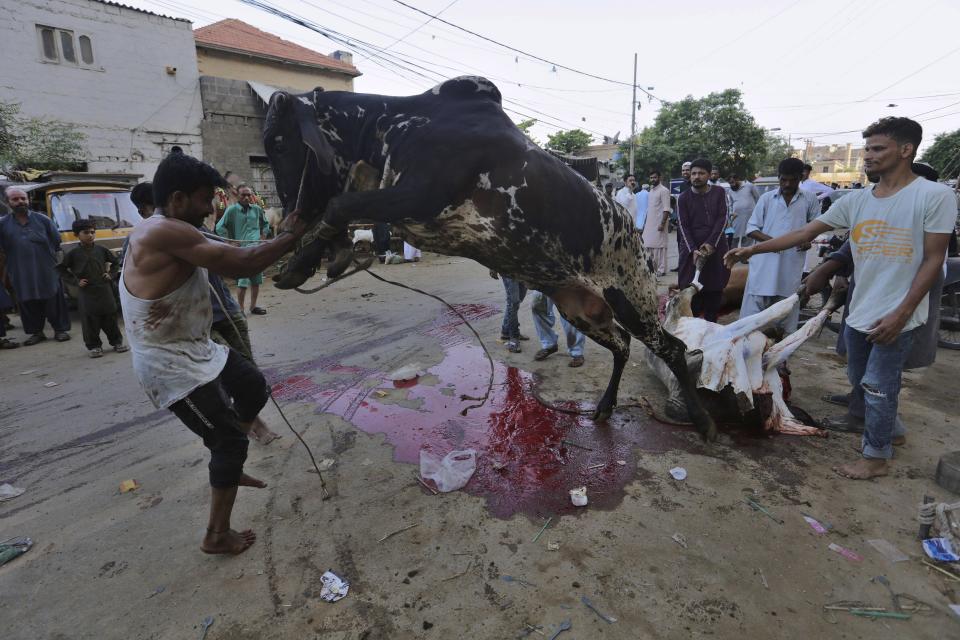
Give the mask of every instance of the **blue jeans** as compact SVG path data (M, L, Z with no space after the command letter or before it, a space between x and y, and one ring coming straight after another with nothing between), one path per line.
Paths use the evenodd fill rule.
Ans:
M531 307L534 323L542 349L551 349L557 347L558 337L554 330L556 316L552 299L538 291L534 291ZM582 357L586 336L580 332L561 316L560 319L561 325L566 337L569 354L573 357Z
M512 341L518 341L520 335L518 313L520 304L523 300L527 290L524 284L501 275L500 278L503 284L506 296L504 314L501 329L501 335Z
M852 387L849 404L849 415L864 420L865 427L862 439L862 454L868 458L891 459L893 451L891 440L898 430L902 432L902 427L897 418L898 398L901 387L903 366L911 348L916 329L901 333L891 345L880 345L867 341L867 335L848 326L843 331L846 340L848 364L848 379Z

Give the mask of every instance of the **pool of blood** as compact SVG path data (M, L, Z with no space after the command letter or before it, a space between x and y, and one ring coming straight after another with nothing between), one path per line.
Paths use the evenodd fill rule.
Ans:
M589 416L577 413L588 408L569 401L548 408L532 392L539 381L530 373L495 361L493 387L487 402L462 416L460 411L476 402L461 399L461 395L482 396L486 390L490 369L482 349L469 343L456 327L462 322L450 313L423 332L438 339L446 354L442 361L422 373L431 375L397 384L389 380L387 372L371 368L341 366L334 357L298 364L294 370L271 372L278 381L273 388L277 401L306 401L315 405L317 412L338 415L366 433L383 434L394 449L394 461L418 465L421 448L442 457L452 450L473 448L477 451L477 470L463 491L486 499L489 510L497 517L507 518L517 513L540 517L578 511L570 502L569 490L586 485L590 508L611 508L619 504L625 494L624 486L638 476L634 448L653 453L691 446L681 429L652 422L642 411L634 409L617 412L606 424L595 425ZM459 309L471 318L488 311L484 309ZM396 404L397 388L406 390L403 406ZM322 374L323 386L314 381L312 375Z

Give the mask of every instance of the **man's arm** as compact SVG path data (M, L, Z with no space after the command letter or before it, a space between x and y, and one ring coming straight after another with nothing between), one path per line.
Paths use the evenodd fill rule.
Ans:
M712 253L715 249L726 228L727 214L728 215L726 190L724 190L724 197L719 201L723 203L719 211L716 212L710 232L705 241L701 243L701 247L707 248L708 252ZM715 187L722 189L722 187Z
M64 280L70 284L79 285L79 279L73 271L74 251L71 251L66 254L61 262L55 267L57 271Z
M762 231L765 223L766 207L767 201L761 202L758 201L754 208L747 225L747 236L759 242L768 240L772 237Z
M61 236L54 222L46 216L42 214L37 214L42 216L47 233L53 249L54 253L60 251L61 245Z
M730 250L724 257L724 262L728 269L738 262L746 262L753 255L763 253L775 253L810 242L818 235L832 229L830 225L818 220L814 220L798 230L746 247Z
M896 340L911 315L938 278L943 265L950 234L925 232L923 244L923 256L920 266L907 294L895 310L882 318L868 331L867 340L876 343L886 345Z
M260 233L261 239L266 238L269 233L270 226L266 218L265 212L262 207L258 207L259 211L258 217L260 229Z
M299 238L305 233L306 227L297 214L289 214L280 226L279 235L271 241L248 247L236 247L226 243L206 239L195 227L178 220L169 220L153 229L148 242L156 249L196 266L202 267L224 276L240 278L253 276L263 271L293 248Z
M672 208L670 206L670 196L669 191L661 191L660 195L661 203L660 208L662 212L661 220L658 226L658 231L662 231L666 228L667 222L672 212Z
M234 237L231 231L232 227L232 222L234 210L232 206L227 207L224 213L220 219L216 224L214 230L217 235L234 239Z

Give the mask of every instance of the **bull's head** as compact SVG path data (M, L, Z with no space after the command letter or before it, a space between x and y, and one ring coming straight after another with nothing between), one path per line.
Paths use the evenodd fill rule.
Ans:
M298 209L305 220L313 221L321 215L330 199L340 191L337 168L338 162L337 152L319 129L317 114L317 105L322 89L318 88L309 94L294 95L281 91L274 93L270 100L264 127L264 146L273 170L279 194L285 214Z
M283 92L275 92L271 98L264 125L264 146L273 171L285 214L297 210L304 221L313 224L319 222L331 199L343 191L347 176L341 168L348 166L321 129L318 112L322 89L318 88L309 94L293 95ZM351 258L349 241L344 228L323 239L317 238L300 246L281 274L274 277L278 288L286 289L299 286L314 273L326 248L334 245L336 257L328 267L328 275L335 277L347 267Z

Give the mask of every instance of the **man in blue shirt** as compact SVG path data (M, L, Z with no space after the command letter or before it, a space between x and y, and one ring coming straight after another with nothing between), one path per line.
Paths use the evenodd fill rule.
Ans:
M59 276L56 269L58 253L60 249L60 234L52 221L46 215L28 210L28 194L19 187L7 187L6 196L12 213L0 219L0 250L6 255L6 266L19 306L24 332L29 336L23 344L28 347L48 339L42 330L48 320L54 330L55 339L61 342L69 340L70 319Z

